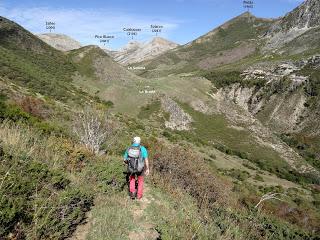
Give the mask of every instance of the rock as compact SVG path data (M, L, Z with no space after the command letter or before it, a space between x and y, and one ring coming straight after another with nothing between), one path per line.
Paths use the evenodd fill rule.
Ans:
M314 67L320 67L320 55L316 55L308 59L307 63Z
M38 38L45 42L49 45L61 51L68 51L81 48L82 47L80 43L77 41L66 35L62 34L46 33L48 34L41 34L37 35Z
M191 116L183 111L177 103L168 97L166 96L162 98L161 97L161 101L163 109L170 114L170 118L169 121L166 121L165 124L166 127L171 129L180 131L185 130L190 130L191 128L190 123L191 125L192 120Z
M267 51L271 49L278 49L282 47L287 43L298 37L303 34L309 30L320 26L320 0L307 0L295 9L282 18L281 18L276 22L273 25L268 31L265 36L268 40L266 45L263 50Z
M292 64L290 63L286 63L282 64L276 67L276 70L275 68L274 73L278 74L282 76L286 76L295 71L299 69L298 68Z

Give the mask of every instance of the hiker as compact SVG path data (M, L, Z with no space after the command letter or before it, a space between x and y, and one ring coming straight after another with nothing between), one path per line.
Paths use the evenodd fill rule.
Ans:
M148 176L149 174L149 167L148 154L147 149L143 146L140 145L141 141L141 137L134 137L132 145L125 151L124 158L124 163L127 164L128 171L129 177L129 187L131 200L136 198L141 199L143 195L144 175ZM136 189L136 178L137 176L138 183L137 192Z

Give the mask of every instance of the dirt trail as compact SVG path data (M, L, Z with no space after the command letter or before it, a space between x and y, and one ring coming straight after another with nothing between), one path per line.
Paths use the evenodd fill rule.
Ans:
M159 239L159 233L154 229L155 227L153 224L147 221L145 211L150 204L152 202L156 200L150 195L148 186L145 185L143 198L140 200L135 200L138 201L134 206L132 210L134 221L137 227L135 230L130 232L129 235L129 239L132 240L154 240Z
M86 239L90 229L92 218L92 213L90 212L88 212L86 216L86 219L84 223L78 226L72 237L68 238L68 240L84 240Z
M146 219L147 214L145 212L148 207L155 199L150 195L149 186L145 185L143 198L140 200L129 200L135 202L132 204L132 208L133 224L136 228L130 232L128 236L129 240L155 240L159 239L159 233L155 230L155 226ZM92 216L92 212L88 212L86 219L84 223L78 226L72 237L68 238L68 240L86 240L89 233L92 225L95 220Z

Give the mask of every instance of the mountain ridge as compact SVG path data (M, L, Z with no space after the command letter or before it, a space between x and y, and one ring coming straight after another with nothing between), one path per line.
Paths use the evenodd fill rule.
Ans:
M163 38L159 37L155 37L150 41L143 43L135 41L134 42L130 42L124 47L118 51L112 52L112 55L115 60L116 61L124 65L128 65L152 59L162 54L163 53L175 48L179 45Z
M45 33L43 34L37 34L36 36L49 45L61 51L68 51L76 49L83 47L82 46L79 42L72 38L64 34L49 33Z

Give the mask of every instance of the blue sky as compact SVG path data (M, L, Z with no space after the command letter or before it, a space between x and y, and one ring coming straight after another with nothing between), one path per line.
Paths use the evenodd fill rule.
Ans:
M204 34L228 20L244 12L242 0L84 0L0 0L0 15L14 20L33 33L43 33L48 32L45 27L45 21L56 21L56 26L55 33L64 33L74 38L79 41L84 45L93 44L99 44L98 40L94 37L97 34L115 35L115 39L111 40L107 47L113 49L118 49L132 39L123 32L123 28L141 28L143 31L133 38L139 41L149 41L154 35L149 28L151 24L161 25L165 27L160 35L161 36L180 44L184 44L195 39ZM301 0L254 0L255 6L252 12L255 16L271 18L282 16L296 7L304 1Z

